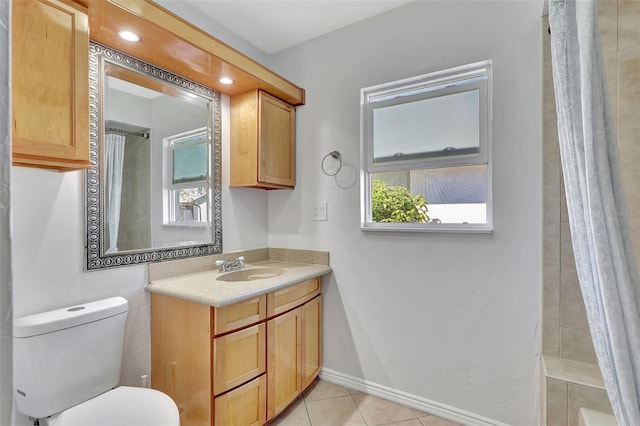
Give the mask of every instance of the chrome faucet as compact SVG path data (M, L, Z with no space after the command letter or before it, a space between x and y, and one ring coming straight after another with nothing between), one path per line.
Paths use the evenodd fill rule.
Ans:
M240 256L233 261L229 260L225 261L226 260L216 260L216 266L220 267L219 272L226 272L239 270L245 266L245 260L244 256Z

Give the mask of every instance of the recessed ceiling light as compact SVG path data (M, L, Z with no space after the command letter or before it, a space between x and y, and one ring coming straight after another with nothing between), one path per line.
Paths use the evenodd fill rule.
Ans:
M140 36L132 31L124 30L123 31L119 31L118 34L122 39L132 42L136 42L140 41Z
M223 84L228 85L233 84L234 82L231 78L225 77L223 77L219 79L219 82Z

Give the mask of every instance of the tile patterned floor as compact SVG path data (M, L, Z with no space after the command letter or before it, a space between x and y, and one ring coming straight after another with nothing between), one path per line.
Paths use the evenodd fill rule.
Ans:
M290 407L272 422L269 426L412 426L459 426L458 424L379 398L354 391L323 381L319 381Z

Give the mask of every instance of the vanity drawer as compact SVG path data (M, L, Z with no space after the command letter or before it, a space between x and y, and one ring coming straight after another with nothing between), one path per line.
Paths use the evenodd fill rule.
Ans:
M260 426L266 424L266 375L262 375L248 383L221 396L215 397L214 404L214 426L225 426L229 425L240 426Z
M214 308L214 334L215 336L257 323L266 318L266 295L262 295L257 297L240 302L221 308Z
M267 294L267 316L270 317L285 312L302 304L311 299L320 293L320 278L314 278L294 285L290 286L271 292Z
M213 380L214 395L219 395L256 377L265 372L266 360L266 325L263 323L222 336L213 339L213 365L214 369Z

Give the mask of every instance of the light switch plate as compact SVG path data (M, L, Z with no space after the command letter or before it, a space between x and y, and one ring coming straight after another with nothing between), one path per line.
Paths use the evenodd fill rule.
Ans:
M325 202L319 202L321 203L316 203L313 207L312 216L312 220L315 221L326 221L327 219L327 203Z

